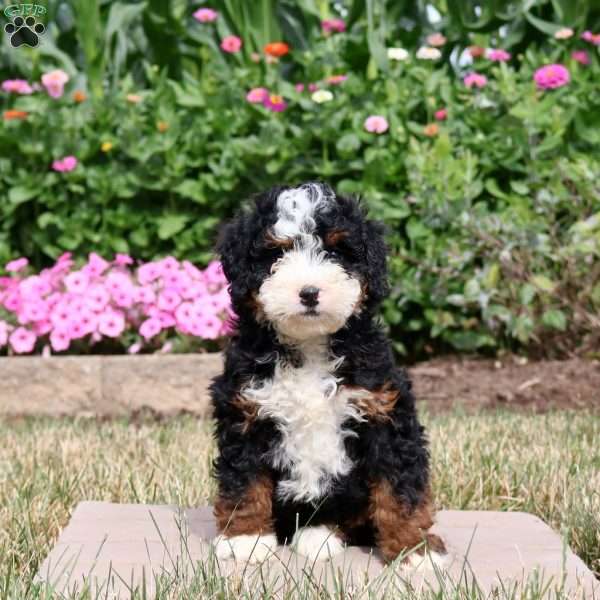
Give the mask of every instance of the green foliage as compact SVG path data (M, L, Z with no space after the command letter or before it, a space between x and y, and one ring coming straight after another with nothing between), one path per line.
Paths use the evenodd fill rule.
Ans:
M576 36L567 42L547 38L542 48L531 47L510 66L481 60L474 66L490 80L482 90L467 89L450 65L412 58L405 62L388 61L384 47L396 44L394 3L355 2L347 16L350 32L324 38L319 31L319 18L333 16L328 2L257 2L243 11L235 0L212 3L222 12L216 26L186 21L185 2L148 2L148 11L133 3L90 3L78 16L76 30L87 80L70 64L72 80L67 94L57 101L41 93L4 100L4 107L28 111L26 120L4 121L0 129L0 229L0 263L24 254L40 266L67 250L77 254L127 252L142 260L169 253L203 264L210 258L218 224L252 193L275 183L324 178L343 192L363 195L373 215L388 224L393 292L383 311L399 350L413 356L450 347L471 352L526 346L549 353L594 352L600 336L600 203L599 198L600 102L595 83L600 71L597 54L587 68L570 59L570 50L582 47ZM124 19L141 32L158 26L165 35L153 47L152 62L132 62L128 44L115 24ZM297 22L297 47L278 64L254 63L248 55L272 35L286 37ZM570 68L572 82L563 89L536 91L532 71L549 62L562 62ZM296 91L291 83L322 81L332 74L349 74L344 84L330 87L335 99L319 105L307 93ZM279 115L244 100L248 89L260 85L284 95L290 107ZM218 48L219 37L244 27L245 54L225 55ZM39 73L61 63L61 54L31 50L33 60L24 73ZM391 126L383 136L365 132L363 122L371 114L385 115ZM55 173L50 167L53 159L73 154L81 162L72 173ZM86 88L90 99L80 104L70 98L76 87ZM449 117L431 130L436 109L447 108ZM130 92L143 97L139 104L127 101ZM101 14L98 27L87 11Z

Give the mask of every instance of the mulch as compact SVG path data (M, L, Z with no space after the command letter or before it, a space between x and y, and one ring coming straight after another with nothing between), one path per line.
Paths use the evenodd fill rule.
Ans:
M595 360L573 359L558 361L530 361L521 357L511 356L501 359L466 358L453 356L438 358L408 368L414 382L417 399L434 412L446 410L454 406L461 406L467 409L490 408L525 408L539 412L555 409L600 409L600 361Z

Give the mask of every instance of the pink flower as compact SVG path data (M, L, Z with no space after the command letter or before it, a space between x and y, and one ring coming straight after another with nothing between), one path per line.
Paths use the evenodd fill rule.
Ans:
M345 21L341 19L326 19L321 21L322 30L328 34L335 32L340 33L345 31L346 27Z
M52 349L56 352L64 351L68 349L70 344L70 339L69 334L66 328L54 328L50 335L50 342Z
M5 270L8 272L18 272L25 268L29 263L27 258L21 257L23 258L16 259L11 261L5 265Z
M316 83L310 83L309 82L308 87L309 92L313 92L319 89L318 84Z
M2 84L2 90L6 92L19 94L24 95L28 95L33 93L33 89L26 80L19 79L12 80L5 80Z
M181 263L184 270L192 279L199 280L203 280L203 272L199 269L188 260L185 260Z
M300 93L304 91L305 87L306 86L302 83L296 83L294 87L297 92Z
M42 321L46 319L48 315L48 309L45 303L46 302L33 300L34 301L26 301L21 308L20 320L23 319L23 323Z
M447 42L447 38L442 34L438 32L428 35L426 41L429 46L437 47L441 47Z
M0 347L4 346L6 344L8 337L8 325L5 321L1 320L0 321Z
M157 264L152 262L142 265L138 270L138 279L140 283L145 284L150 283L158 278L161 274L161 270Z
M142 347L142 345L140 342L136 342L131 345L127 350L128 354L138 354Z
M127 274L113 271L105 278L105 287L115 299L116 295L120 295L124 292L128 292L131 296L133 292L133 285Z
M347 75L334 75L327 77L326 81L330 84L334 85L338 85L342 83L347 80Z
M170 312L174 310L181 303L181 298L178 293L172 290L164 290L158 295L157 305L159 309L165 311Z
M117 252L114 262L115 265L120 266L125 266L133 264L134 262L133 258L126 254L118 253Z
M579 50L577 51L573 51L571 54L572 59L579 63L583 65L589 65L590 63L590 58L588 52L584 50Z
M365 120L364 125L364 129L370 133L374 133L381 134L385 132L389 129L389 124L387 120L384 116L378 115L371 115Z
M207 284L224 284L226 281L225 274L224 276L222 265L220 261L211 261L207 266L204 272L204 278Z
M110 263L102 258L102 257L95 253L90 253L88 259L88 263L81 270L91 277L97 277L101 275L110 265Z
M282 96L273 94L267 96L267 98L263 101L263 105L269 110L273 112L282 112L287 108L287 104Z
M447 109L443 108L438 110L434 113L434 118L439 121L443 121L447 119L448 113Z
M114 338L119 336L125 330L125 321L123 313L116 311L108 311L101 314L98 319L98 331L103 335Z
M28 353L33 351L37 338L33 332L23 327L19 327L13 331L9 338L10 345L15 352L19 354Z
M83 337L88 333L87 329L81 321L70 321L68 332L72 340L73 339L79 339Z
M83 294L87 288L89 284L89 278L87 274L82 271L74 271L65 277L64 280L65 285L68 291L74 293L79 294Z
M139 333L147 340L157 335L161 331L162 327L160 320L156 318L149 318L142 323L139 329Z
M218 18L218 12L210 8L200 8L193 13L193 17L198 21L202 23L213 22Z
M196 335L198 335L206 339L215 339L219 337L221 328L221 322L217 317L206 316L200 320Z
M60 172L69 172L75 169L78 163L77 157L70 155L60 159L53 161L52 166L53 170Z
M473 72L465 76L463 80L465 85L469 88L475 87L479 88L483 88L487 83L487 76Z
M57 69L44 74L41 79L42 80L42 84L46 89L47 93L54 98L58 98L62 96L64 91L64 86L69 79L69 76L63 70Z
M97 284L90 287L87 291L85 301L87 306L92 310L96 312L102 312L110 300L109 292L101 285Z
M262 87L252 88L246 95L246 100L251 103L263 103L267 99L269 94L267 89Z
M539 90L540 89L553 89L561 87L569 83L570 79L570 75L568 69L564 66L560 64L549 64L541 67L534 72L534 80Z
M581 38L585 41L592 43L593 45L600 46L600 33L594 35L591 31L587 30L582 33Z
M167 256L159 261L158 266L162 270L162 274L172 272L178 270L180 265L178 260L171 256Z
M231 35L232 36L226 36L221 42L220 46L223 51L229 53L237 53L241 49L242 45L242 41L239 37Z
M116 305L122 308L127 308L131 307L134 302L133 290L130 288L123 288L113 292L111 294L114 301Z
M141 303L146 304L150 304L154 303L156 299L156 295L153 289L149 286L142 286L144 287L135 288L134 293L134 300Z
M511 54L506 51L502 49L489 49L487 54L487 58L492 61L499 62L505 62L511 59Z

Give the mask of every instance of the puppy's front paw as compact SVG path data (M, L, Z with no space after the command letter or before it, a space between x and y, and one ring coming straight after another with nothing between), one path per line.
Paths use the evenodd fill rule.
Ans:
M274 534L259 535L245 534L236 536L228 537L222 535L215 539L214 546L216 556L220 559L229 559L233 558L237 561L246 561L252 564L262 562L266 559L274 552L277 547L277 540Z
M292 547L297 553L306 557L312 561L319 560L327 560L344 551L343 542L335 534L332 530L325 526L317 526L300 528L294 535L292 542Z
M427 551L424 555L416 551L412 551L401 563L399 567L403 570L410 571L421 571L428 570L443 569L448 566L450 559L449 554L444 554L434 551Z

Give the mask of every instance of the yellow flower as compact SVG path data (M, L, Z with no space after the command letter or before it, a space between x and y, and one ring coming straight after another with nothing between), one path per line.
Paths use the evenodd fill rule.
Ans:
M159 121L157 124L157 130L162 133L166 132L169 128L169 124L163 121Z
M126 100L131 103L136 104L142 101L142 97L140 95L136 94L129 94L126 96Z
M101 144L101 151L106 153L110 151L113 147L113 146L112 142L108 141L106 141Z

